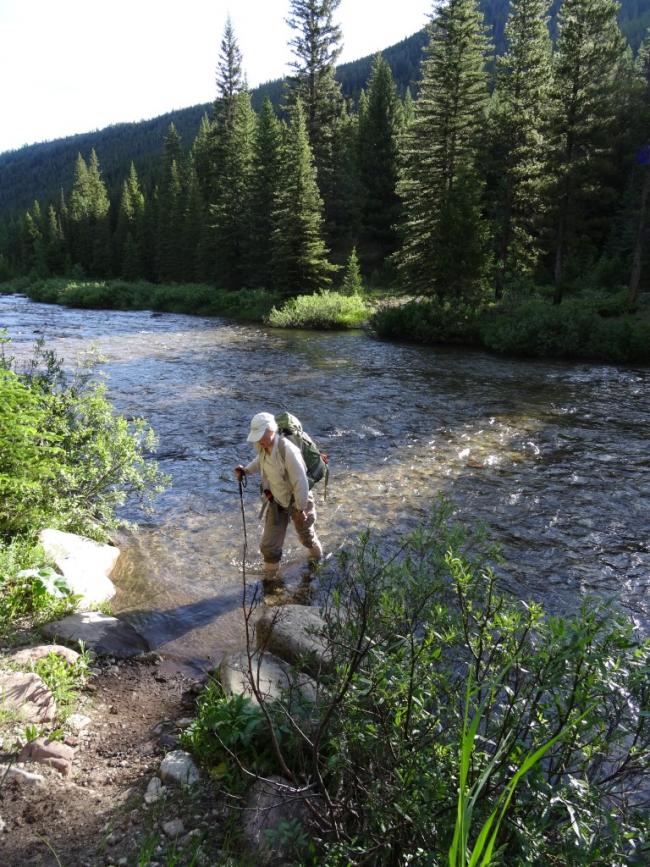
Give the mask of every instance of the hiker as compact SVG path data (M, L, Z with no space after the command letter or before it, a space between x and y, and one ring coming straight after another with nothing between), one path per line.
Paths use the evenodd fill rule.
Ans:
M266 498L264 527L260 547L264 562L265 573L270 576L277 571L281 559L283 545L290 517L301 542L308 550L310 561L317 562L322 556L322 548L315 531L316 513L313 494L310 492L306 466L299 448L287 438L280 435L274 415L262 411L252 418L247 441L255 445L257 455L247 466L239 465L235 468L235 476L239 481L246 475L261 472L263 493Z

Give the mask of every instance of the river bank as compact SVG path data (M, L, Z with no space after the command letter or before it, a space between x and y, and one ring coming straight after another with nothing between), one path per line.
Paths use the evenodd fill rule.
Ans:
M650 364L650 294L644 293L630 310L625 290L569 294L561 305L553 305L551 287L539 287L529 293L510 296L498 303L471 304L432 298L414 298L387 290L347 296L329 292L287 300L279 294L260 290L223 291L203 284L178 284L164 285L118 280L95 281L55 278L44 280L22 278L0 285L0 294L21 292L33 300L82 309L147 310L203 316L225 316L237 321L260 323L282 328L333 329L365 328L383 339L432 345L477 348L511 357L586 361L597 363Z
M163 757L178 746L180 733L196 714L196 699L204 684L152 653L140 659L124 661L105 656L95 662L76 702L76 712L86 718L83 730L75 733L65 724L59 744L68 745L74 756L69 776L41 763L20 762L20 772L3 780L0 786L0 813L3 828L0 839L3 863L37 867L103 867L107 865L213 865L221 863L219 855L223 842L230 837L232 822L224 802L206 777L190 790L168 782L158 797L146 796L152 779L158 778Z

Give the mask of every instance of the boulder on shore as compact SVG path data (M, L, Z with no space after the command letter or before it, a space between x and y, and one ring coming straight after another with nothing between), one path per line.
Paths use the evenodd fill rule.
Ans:
M287 846L280 837L274 842L270 841L268 831L277 831L282 824L296 821L306 826L309 813L306 801L309 795L296 789L285 779L276 776L257 780L250 789L244 813L243 837L245 843L250 852L254 854L256 865L283 865L294 862L295 852L291 843Z
M145 641L133 627L115 617L105 615L96 611L86 611L73 614L60 620L45 625L41 630L45 635L74 642L83 641L87 649L92 651L97 655L107 655L124 659L135 656L149 649Z
M79 653L69 648L62 645L52 644L40 645L23 649L12 654L9 658L9 662L18 665L28 665L37 661L53 653L61 657L70 665L74 665L80 657Z
M57 569L65 578L68 585L74 594L81 597L79 604L84 607L98 604L112 598L117 591L109 577L120 554L119 550L116 546L102 544L75 534L53 529L44 529L39 534L39 540L49 558L54 562Z
M44 682L37 674L12 671L0 671L0 706L6 711L15 713L17 720L29 724L52 722L56 716L56 703L50 691Z
M298 665L316 677L331 667L331 653L323 633L325 625L317 607L294 604L288 604L283 606L266 608L261 614L256 623L256 642L259 649L270 652L289 663Z
M235 694L243 695L251 699L253 703L259 704L251 683L251 668L257 688L263 699L269 701L281 699L290 706L305 699L313 704L317 698L317 687L312 678L301 672L294 671L288 663L270 653L252 652L250 669L248 654L244 651L239 653L225 654L218 669L218 676L225 693L230 695Z
M181 750L176 750L167 754L161 763L159 771L162 782L173 783L171 784L191 786L198 782L199 778L199 772L190 754Z
M35 762L48 765L54 768L64 776L69 776L72 771L72 763L75 753L73 748L61 742L48 740L44 737L40 737L27 743L22 749L18 756L18 762Z

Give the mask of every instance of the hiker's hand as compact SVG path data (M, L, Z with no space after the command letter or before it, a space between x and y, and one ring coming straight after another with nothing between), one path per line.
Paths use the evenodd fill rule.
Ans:
M245 469L243 465L239 465L235 467L234 472L237 481L241 481L245 475Z

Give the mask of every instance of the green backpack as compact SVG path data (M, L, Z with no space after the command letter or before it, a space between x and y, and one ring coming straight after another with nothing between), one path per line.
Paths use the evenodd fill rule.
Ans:
M278 426L278 431L281 435L279 444L282 444L284 438L288 439L299 448L306 466L308 483L310 489L323 478L325 479L324 497L326 496L329 473L328 462L328 456L320 451L318 447L309 435L304 431L301 423L297 417L287 412L283 412L275 416L275 420Z

